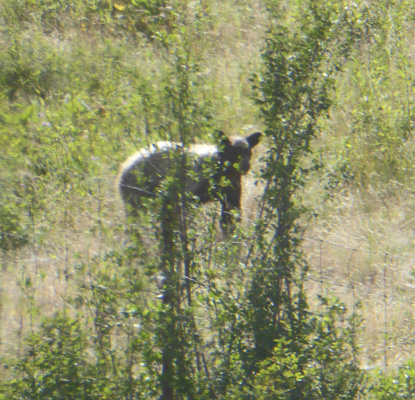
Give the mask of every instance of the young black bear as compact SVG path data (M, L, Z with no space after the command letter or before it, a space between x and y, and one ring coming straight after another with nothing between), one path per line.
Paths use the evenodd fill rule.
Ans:
M183 149L180 143L168 142L159 142L135 153L122 164L118 182L120 193L130 215L137 215L143 197L155 196L155 193L161 182L169 173L171 169L172 162L177 163L179 159L179 155L184 153L189 161L193 172L186 177L185 186L187 191L199 198L202 204L216 199L220 201L222 206L221 221L222 230L226 231L232 219L230 211L234 209L241 210L241 177L249 171L250 167L251 151L260 141L261 133L257 132L246 137L226 137L223 132L219 132L220 146L205 144L195 144ZM213 168L206 168L210 164ZM207 174L208 170L213 172Z

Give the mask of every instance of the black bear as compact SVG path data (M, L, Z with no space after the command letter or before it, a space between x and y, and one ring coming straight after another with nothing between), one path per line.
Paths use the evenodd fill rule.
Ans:
M220 200L222 207L221 226L225 231L232 218L230 211L234 209L241 209L241 177L249 171L250 167L251 151L260 141L261 133L257 132L245 137L226 137L223 132L219 132L220 142L218 146L207 144L195 144L183 149L181 144L170 142L160 142L140 150L127 159L121 168L118 181L120 193L130 215L137 215L143 197L155 196L161 181L170 173L172 162L178 163L180 153L184 154L190 163L192 172L186 176L185 185L186 191L197 197L202 204L215 199Z

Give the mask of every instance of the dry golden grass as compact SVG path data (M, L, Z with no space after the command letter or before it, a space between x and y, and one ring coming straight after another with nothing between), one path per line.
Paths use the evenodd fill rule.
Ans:
M332 199L324 202L321 194L325 191L318 183L307 193L311 196L320 196L320 202L313 202L319 216L308 223L304 243L304 252L311 267L310 279L307 285L310 297L332 293L347 305L350 311L356 309L363 319L363 331L360 336L360 344L362 351L362 364L369 366L394 367L411 358L414 353L413 340L415 289L413 271L415 260L414 222L411 216L415 201L415 197L401 185L396 184L393 191L392 184L385 191L394 193L387 197L381 190L376 191L370 188L362 191L345 189L336 193ZM361 308L354 308L359 303Z

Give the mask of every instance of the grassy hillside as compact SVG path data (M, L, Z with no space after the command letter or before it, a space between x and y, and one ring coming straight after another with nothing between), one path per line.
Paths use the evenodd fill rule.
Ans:
M69 338L63 345L75 360L88 352L99 361L93 367L85 361L83 372L67 378L84 382L90 374L103 398L127 398L127 390L150 399L159 396L160 355L154 349L160 345L142 326L157 330L160 304L157 269L164 256L157 234L158 216L153 212L140 222L127 220L115 183L120 165L132 152L157 140L179 141L184 130L187 143L215 142L215 130L244 135L267 128L255 88L264 72L265 37L276 14L269 15L270 3L253 0L235 1L60 1L0 0L0 146L4 149L0 157L0 374L6 399L10 390L20 390L17 381L30 374L28 357L32 352L48 353L43 342ZM415 10L411 2L340 2L327 3L327 11L350 22L352 39L342 36L332 41L333 54L348 54L336 64L337 73L332 75L330 60L326 62L330 111L318 117L316 134L309 153L302 155L299 171L308 170L294 195L295 207L303 206L298 231L302 237L301 250L308 266L302 278L312 314L333 317L333 331L352 329L350 336L337 335L351 346L359 367L389 372L383 379L374 373L368 380L375 389L364 398L379 398L386 393L413 393L404 384L404 369L414 353L413 330L415 219L414 176L414 27ZM213 365L218 365L231 340L242 335L241 346L249 349L253 343L240 332L227 336L237 326L226 319L245 303L239 296L252 279L247 260L256 244L260 201L267 183L258 178L268 149L274 145L269 134L255 151L252 171L245 178L241 228L230 238L224 238L218 227L218 204L189 210L195 225L190 224L189 242L196 271L194 295L202 306L192 308L204 345L188 343L189 348L208 349ZM302 35L297 1L279 2L279 22L287 28L287 41ZM257 395L276 377L265 361L255 381L257 398L289 398ZM71 360L55 356L55 365L45 355L44 370L53 370ZM248 360L237 360L231 351L224 365L241 368ZM146 237L145 245L136 244L129 233L138 228ZM218 380L224 385L238 385L224 371ZM342 302L322 306L321 300L334 294ZM224 398L242 398L240 391L228 392ZM389 377L396 377L397 387L388 386ZM282 365L290 356L277 353ZM41 338L24 338L41 331ZM68 395L63 393L50 393L51 398ZM361 316L361 331L356 318L354 312ZM120 353L129 363L118 362ZM79 322L68 323L61 315ZM247 316L241 312L234 321Z

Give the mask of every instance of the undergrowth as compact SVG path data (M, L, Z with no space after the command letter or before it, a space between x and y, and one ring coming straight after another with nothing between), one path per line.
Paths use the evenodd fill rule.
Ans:
M407 261L386 278L388 256L410 257L413 250L413 191L414 61L412 56L414 11L412 3L332 1L324 4L288 2L142 1L52 1L12 0L0 2L0 189L0 246L2 267L0 293L1 398L157 398L236 398L277 399L312 398L383 399L413 396L413 365L404 363L414 352L410 338L401 341L397 331L409 331L414 321L411 309L389 299L411 299L412 266ZM216 130L243 135L255 130L264 130L266 138L255 156L254 174L245 177L244 219L228 239L218 233L217 206L194 208L175 179L166 181L162 199L146 205L149 211L140 221L126 220L115 186L119 165L136 150L158 140L214 143ZM325 253L332 287L324 287L320 247L302 242L304 234L343 245L346 262L338 249ZM385 367L383 373L362 370L362 365ZM166 219L157 209L170 213L171 227L164 226ZM353 270L353 259L360 250L368 251L358 260ZM387 346L405 346L406 356ZM175 210L170 198L180 199L182 207ZM391 325L380 327L379 314ZM394 296L385 295L389 282ZM345 294L344 282L354 288ZM142 241L131 234L139 229ZM358 305L357 295L368 303Z

